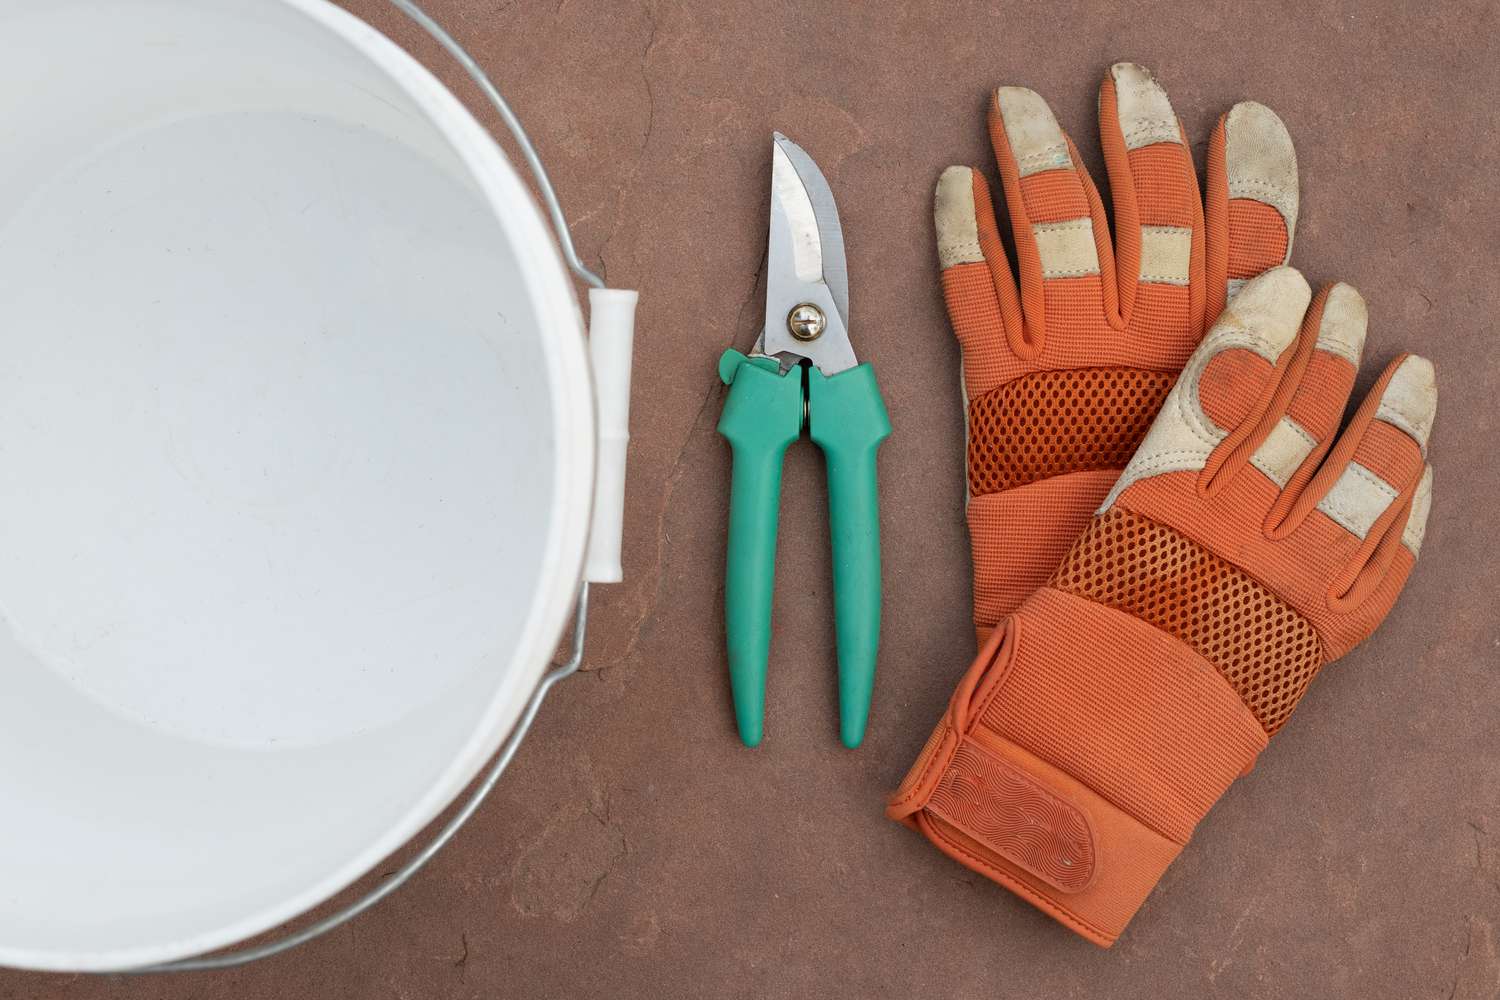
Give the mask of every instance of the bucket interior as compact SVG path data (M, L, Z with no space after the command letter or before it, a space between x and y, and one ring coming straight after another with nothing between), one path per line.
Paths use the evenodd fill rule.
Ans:
M305 0L5 0L0 18L0 272L0 962L75 968L237 937L295 898L305 903L429 798L487 722L517 712L542 668L514 662L555 534L558 451L546 312L527 283L513 234L426 110Z

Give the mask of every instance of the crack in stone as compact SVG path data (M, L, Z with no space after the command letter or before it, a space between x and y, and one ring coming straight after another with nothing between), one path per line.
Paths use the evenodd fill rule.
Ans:
M607 789L597 789L583 804L580 812L569 812L557 817L517 859L512 878L511 903L519 914L530 917L549 915L564 923L572 923L592 906L605 882L628 851L624 831L609 817Z
M599 252L601 276L608 282L608 257L612 246L622 226L625 203L628 195L635 187L655 128L656 116L656 100L655 89L650 72L650 59L658 41L658 20L653 5L647 0L640 5L648 23L648 34L640 56L640 74L647 101L647 117L634 162L628 177L617 189L615 217L609 234L602 244Z
M657 44L658 30L658 22L654 8L649 2L643 2L643 11L648 19L649 29L647 40L641 56L641 77L647 94L648 110L647 124L641 140L640 151L643 156L654 131L656 116L656 98L654 86L649 70L651 54Z
M667 542L666 521L672 499L685 471L685 457L688 449L698 436L704 417L719 394L717 384L711 382L678 452L674 459L664 487L662 499L657 512L657 544L652 570L655 576L655 584L650 598L643 602L641 610L626 630L629 636L624 650L619 656L588 671L602 676L604 672L629 662L636 652L644 626L659 604L664 583L664 567Z
M1500 873L1495 872L1486 856L1488 852L1487 845L1489 831L1482 823L1470 820L1465 823L1473 831L1474 839L1474 869L1477 875L1489 882L1496 891L1500 893Z
M637 650L644 625L659 605L664 584L667 539L666 522L672 499L685 471L685 461L688 450L700 434L704 418L720 394L718 379L710 377L706 392L670 467L657 513L657 545L652 570L655 575L655 585L649 599L643 602L640 612L627 629L628 638L623 652L617 658L586 670L603 678L604 672L629 662ZM736 311L736 319L730 342L737 336L744 311L754 300L764 275L768 260L768 247L763 252L747 292Z
M764 247L752 281L748 290L736 312L734 329L736 336L741 326L745 309L755 301L756 293L760 288L768 265L769 248L768 240Z
M1479 915L1470 913L1465 919L1465 942L1455 964L1453 979L1448 992L1448 1000L1453 1000L1459 993L1460 987L1471 987L1464 990L1463 996L1494 996L1500 985L1500 963L1497 959L1493 928L1489 922ZM1482 934L1481 950L1476 950L1476 929Z
M628 844L623 829L612 820L610 802L611 793L607 781L599 790L599 807L595 806L592 797L586 808L590 815L608 831L619 838L621 851L611 855L605 866L590 888L588 895L579 912L585 912L591 907L605 880L613 873L616 863L629 852ZM599 812L598 808L602 808L602 817Z

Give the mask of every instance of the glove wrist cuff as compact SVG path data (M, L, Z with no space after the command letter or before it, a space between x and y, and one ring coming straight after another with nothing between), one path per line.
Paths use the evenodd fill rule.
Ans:
M940 725L888 808L889 814L917 830L954 859L1007 887L1096 944L1111 945L1191 835L1192 829L1228 784L1252 762L1267 740L1257 721L1214 668L1181 642L1139 619L1071 595L1043 589L993 635L960 685Z

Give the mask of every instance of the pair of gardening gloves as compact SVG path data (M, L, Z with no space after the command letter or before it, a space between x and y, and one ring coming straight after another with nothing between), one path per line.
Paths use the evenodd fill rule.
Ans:
M1281 119L1259 103L1236 104L1212 131L1202 194L1189 145L1163 89L1144 67L1118 63L1099 89L1099 130L1113 203L1113 235L1096 188L1044 100L1026 88L999 88L988 117L1019 274L1006 258L990 190L977 169L950 167L937 184L935 216L943 292L963 359L976 626L982 649L887 811L957 861L1003 885L1097 945L1112 945L1209 809L1287 720L1317 672L1371 634L1393 606L1420 552L1433 489L1426 451L1437 405L1433 365L1415 354L1394 359L1341 430L1367 329L1365 300L1344 283L1314 291L1288 263L1299 205L1295 152Z

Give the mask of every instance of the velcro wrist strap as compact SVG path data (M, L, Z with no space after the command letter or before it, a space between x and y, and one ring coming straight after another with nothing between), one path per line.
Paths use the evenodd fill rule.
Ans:
M1012 744L996 739L959 741L949 767L941 775L931 798L915 818L915 827L945 854L1008 888L1095 944L1107 947L1115 941L1182 847L1153 831L1068 776Z
M972 739L961 741L925 808L928 813L960 831L1041 883L1063 893L1083 892L1095 882L1097 849L1095 827L1088 814L1100 810L1080 808L1032 773L1015 746L994 742L991 749Z

